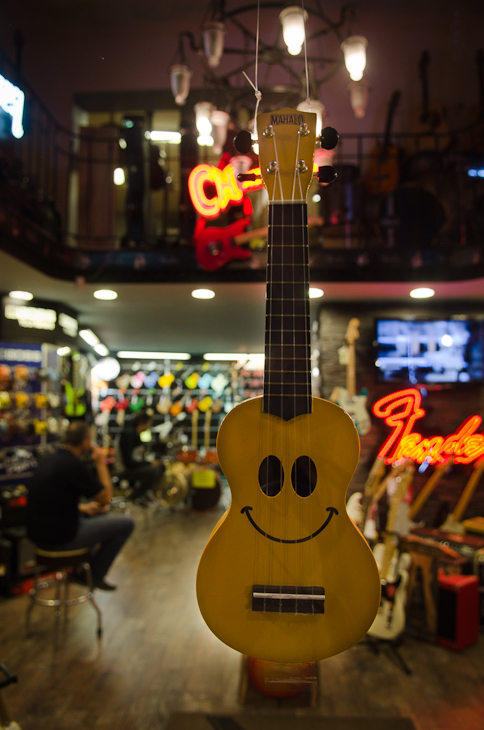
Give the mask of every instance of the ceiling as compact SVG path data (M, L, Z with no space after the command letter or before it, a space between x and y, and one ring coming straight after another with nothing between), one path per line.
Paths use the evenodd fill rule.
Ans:
M7 293L13 289L29 290L37 298L69 305L78 311L81 326L90 327L114 354L119 350L140 350L182 352L197 354L208 352L264 352L265 288L263 284L220 284L210 285L216 296L211 300L196 300L190 294L195 285L183 284L117 284L113 287L119 294L115 301L97 301L92 294L98 286L86 284L81 288L75 283L53 279L0 251L0 291ZM311 282L324 290L324 299L311 302L312 316L316 318L321 302L328 304L354 303L356 313L361 302L378 302L382 305L409 302L410 283L393 282L381 283L359 283ZM430 283L436 294L432 301L449 309L449 314L455 313L451 303L464 302L484 305L484 278L470 281Z

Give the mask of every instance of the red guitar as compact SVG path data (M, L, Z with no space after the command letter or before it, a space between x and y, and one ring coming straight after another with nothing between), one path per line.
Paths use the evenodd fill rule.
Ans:
M246 259L251 257L251 251L240 246L260 237L267 236L268 228L264 227L248 231L244 230L252 222L247 218L243 218L234 222L226 227L206 227L206 219L200 218L196 224L193 239L195 246L196 257L201 267L207 271L216 271L233 259ZM323 220L319 217L309 217L308 225L323 225Z
M247 218L243 218L234 222L226 227L207 227L205 219L201 218L196 223L193 240L194 240L196 257L201 267L208 271L216 271L233 259L248 259L251 255L251 251L240 246L259 236L267 235L267 227L246 232L247 227L251 221Z

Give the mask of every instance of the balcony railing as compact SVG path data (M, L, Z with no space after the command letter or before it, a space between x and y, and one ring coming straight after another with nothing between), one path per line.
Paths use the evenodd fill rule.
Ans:
M143 140L141 164L144 194L136 203L141 222L138 235L134 235L129 216L134 212L128 183L118 188L113 181L114 168L124 166L128 173L130 164L118 143L126 131L115 125L72 131L61 126L5 56L0 53L0 73L25 91L24 137L17 139L5 133L0 140L0 247L53 276L70 279L81 276L101 281L259 281L264 278L265 248L261 241L245 260L235 259L215 270L207 270L197 257L193 237L196 215L187 194L188 169L178 146L165 145L162 159L149 143ZM318 221L310 232L312 277L332 281L465 279L484 275L484 121L480 119L466 128L438 134L412 132L393 134L386 147L383 134L342 134L333 158L322 161L335 165L339 179L328 188L314 182L308 197L310 215ZM265 226L265 205L257 205L258 192L252 194L256 211L250 228ZM217 162L206 150L201 157ZM154 185L152 174L158 172L159 183Z

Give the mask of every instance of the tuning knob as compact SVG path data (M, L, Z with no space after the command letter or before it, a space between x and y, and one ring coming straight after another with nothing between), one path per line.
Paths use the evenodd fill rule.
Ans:
M322 129L320 137L321 143L321 148L328 150L334 149L338 143L339 139L339 135L337 131L332 127L326 127Z
M237 152L242 155L248 155L252 150L252 140L251 133L246 130L242 130L234 137L234 146Z
M336 180L337 176L336 170L331 166L322 166L318 168L317 176L320 183L324 183L328 184L333 182Z

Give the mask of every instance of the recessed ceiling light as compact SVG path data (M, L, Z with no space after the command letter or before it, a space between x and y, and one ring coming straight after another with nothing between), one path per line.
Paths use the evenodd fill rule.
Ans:
M192 297L193 297L197 299L211 299L215 297L215 293L211 290L207 289L196 289L191 292Z
M435 292L433 289L424 287L414 289L410 293L410 297L419 299L423 298L429 298L434 296Z
M138 359L161 360L189 360L192 356L187 353L154 352L130 351L117 351L117 358L128 359L136 358Z
M99 300L113 300L117 298L118 296L117 292L116 292L112 290L104 289L100 289L102 290L96 290L93 294L94 297Z
M33 294L29 292L16 290L14 291L10 291L9 293L9 297L26 301L29 301L33 299Z
M322 289L315 287L310 287L309 291L309 295L310 299L320 298L324 295L324 291Z
M71 349L69 346L65 346L57 349L57 354L60 356L66 356L70 354L71 353Z

